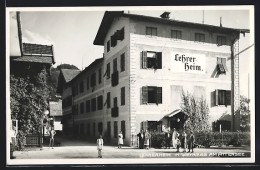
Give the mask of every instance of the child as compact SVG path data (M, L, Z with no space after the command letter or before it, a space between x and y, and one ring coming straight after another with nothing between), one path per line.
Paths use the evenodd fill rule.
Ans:
M97 138L97 143L98 157L101 158L102 158L102 153L101 153L103 146L103 141L102 136L101 134L98 140Z

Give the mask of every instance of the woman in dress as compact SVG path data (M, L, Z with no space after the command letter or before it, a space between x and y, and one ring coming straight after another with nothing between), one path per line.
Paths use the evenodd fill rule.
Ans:
M101 152L103 148L103 142L102 135L99 135L101 136L97 139L97 143L98 157L101 158L102 158L102 152Z
M179 135L175 128L173 130L172 138L172 142L173 148L177 148L177 139Z
M151 135L149 134L148 130L145 130L145 134L144 143L145 149L149 149L150 139Z
M121 130L120 133L118 135L118 148L122 148L123 142L123 135Z

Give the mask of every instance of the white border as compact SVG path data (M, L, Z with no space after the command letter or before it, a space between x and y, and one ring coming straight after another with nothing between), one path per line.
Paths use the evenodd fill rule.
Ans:
M119 159L114 158L108 159L44 159L10 159L10 152L9 154L10 147L8 144L6 148L7 154L7 165L36 165L59 164L82 164L80 165L86 164L162 164L166 163L170 164L189 163L221 163L225 164L236 163L255 163L255 96L255 79L254 81L255 73L254 57L254 53L255 55L254 46L250 48L250 92L251 104L250 102L251 114L251 158L158 158L139 158L129 159L131 158L123 159L125 158ZM6 8L6 75L6 109L7 113L10 113L10 98L9 94L10 88L10 67L9 58L10 54L9 49L9 42L10 44L9 36L10 32L9 25L9 12L14 11L97 11L116 10L120 11L125 10L188 10L250 10L250 44L254 44L254 38L255 34L254 29L254 5L242 5L240 6L175 6L177 7L169 6L162 6L158 7L154 6L150 7L151 6L125 7L59 7L34 7L12 8ZM10 142L9 136L10 118L10 114L6 114L7 144Z

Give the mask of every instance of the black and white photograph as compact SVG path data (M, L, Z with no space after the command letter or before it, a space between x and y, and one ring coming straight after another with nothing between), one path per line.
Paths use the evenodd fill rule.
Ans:
M131 164L226 163L255 163L255 92L254 39L255 35L254 24L254 5L234 6L159 6L75 7L42 7L6 8L6 147L7 165L90 164Z

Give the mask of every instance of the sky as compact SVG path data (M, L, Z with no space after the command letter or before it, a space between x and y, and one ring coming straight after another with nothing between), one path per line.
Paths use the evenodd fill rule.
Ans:
M35 11L21 11L21 22L22 26L23 42L46 44L50 44L54 45L54 52L56 63L54 67L60 64L72 64L81 69L86 67L97 58L101 58L103 55L104 47L102 46L93 45L93 43L104 14L104 9L93 10L88 8L82 10L76 10L75 9L68 11L43 11L39 10ZM171 12L170 19L199 23L202 23L203 17L203 9L204 11L204 23L206 24L219 26L220 21L220 17L222 17L222 23L223 27L237 28L246 29L250 28L249 9L240 9L218 8L222 10L217 10L214 8L198 8L195 10L184 10L180 8L174 9L165 8L162 11L162 7L158 8L134 8L122 8L112 9L115 10L123 10L127 13L137 14L158 17L164 12L167 11ZM250 55L249 50L239 55L240 63L240 91L242 95L248 96L248 75L250 71ZM246 37L240 36L240 51L251 45L250 38L251 34L246 34Z

